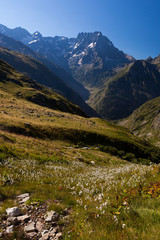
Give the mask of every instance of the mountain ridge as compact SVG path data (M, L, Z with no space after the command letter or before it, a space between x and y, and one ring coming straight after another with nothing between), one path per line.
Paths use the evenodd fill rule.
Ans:
M160 96L160 74L157 69L156 66L144 60L138 60L131 63L124 68L106 83L106 87L98 92L90 101L91 106L98 111L98 113L107 118L114 120L127 117L137 108L145 102L153 98Z

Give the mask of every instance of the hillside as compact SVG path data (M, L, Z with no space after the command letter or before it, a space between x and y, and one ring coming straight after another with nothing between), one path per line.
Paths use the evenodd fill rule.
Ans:
M134 239L135 234L140 239L141 233L138 227L145 228L142 236L153 236L152 230L159 229L158 219L155 227L151 220L154 213L157 219L157 208L155 208L159 202L159 192L158 188L159 174L158 165L142 165L152 162L159 163L160 150L135 136L126 129L97 118L87 118L54 110L36 104L17 96L15 89L19 88L22 93L22 85L28 86L32 81L26 77L22 79L22 75L15 72L13 77L13 67L5 73L8 77L8 84L1 80L0 91L0 207L0 238L7 240L15 239L19 240L31 238L37 240L41 237L56 236L62 236L65 240L69 238L79 240L80 234L84 240L97 240L97 235L102 239L120 239L122 230L126 238ZM5 213L12 207L19 207L21 213L13 219ZM46 220L47 214L54 215L50 220ZM156 189L150 198L151 187ZM32 85L39 87L33 81ZM22 194L28 198L23 199ZM33 228L28 230L31 224ZM121 228L126 225L125 230Z
M128 116L137 108L145 102L153 98L160 96L160 75L155 65L143 60L139 60L130 64L124 68L116 75L107 82L105 88L97 92L90 98L89 103L100 115L108 119L119 119L124 118Z
M147 102L133 112L133 114L128 118L120 123L120 125L123 125L130 129L135 135L142 137L149 140L158 146L160 146L160 140L159 142L160 132L160 97L158 97Z
M12 66L1 60L0 61L0 89L11 94L12 95L19 98L25 99L32 102L39 104L39 105L67 112L78 114L85 116L85 113L77 106L73 104L66 99L60 95L37 83L28 77L16 71Z
M89 107L81 97L69 87L67 86L63 80L62 80L50 70L43 64L40 62L32 58L10 50L5 48L0 47L0 58L2 59L11 65L19 71L35 80L39 83L51 88L52 88L52 90L56 91L68 99L75 104L79 106L83 109L84 113L85 111L88 116L98 116L98 114L90 107Z

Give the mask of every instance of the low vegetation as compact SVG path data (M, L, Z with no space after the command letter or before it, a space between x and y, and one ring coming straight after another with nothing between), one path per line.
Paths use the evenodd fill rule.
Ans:
M156 146L160 146L159 136L160 134L160 121L159 123L160 115L160 97L156 98L147 102L140 107L136 110L133 113L130 117L120 122L120 125L124 125L128 128L136 135L146 139Z
M70 215L66 219L60 220L58 224L64 226L63 240L75 239L95 240L110 239L116 240L123 239L159 239L160 215L160 204L159 200L160 190L160 183L159 149L136 137L123 127L117 126L104 120L96 118L87 118L73 114L62 112L38 105L15 95L9 90L1 88L0 93L0 208L0 217L3 218L6 208L15 206L16 202L16 196L26 192L30 193L31 198L27 204L35 203L40 204L46 204L48 209L60 213L66 209L70 209ZM8 236L8 239L14 239L15 234Z

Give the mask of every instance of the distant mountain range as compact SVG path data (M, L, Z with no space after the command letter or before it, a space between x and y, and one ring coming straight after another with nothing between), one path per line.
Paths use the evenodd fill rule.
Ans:
M96 116L96 113L83 101L85 100L91 107L95 109L98 114L104 118L113 120L127 117L138 107L150 99L160 96L160 56L154 59L150 58L145 60L137 61L132 57L117 49L107 37L103 36L101 32L87 33L79 33L76 38L70 38L57 36L53 37L43 37L38 31L33 34L20 27L14 29L10 29L3 25L0 25L0 46L2 46L29 56L39 61L44 64L55 74L66 83L63 90L57 89L66 97L74 103L79 105L89 116ZM48 82L37 75L36 81L40 80L44 84L50 87L52 87ZM74 91L73 98L69 91L67 96L64 89L69 86ZM9 63L12 64L16 67L13 63L14 61Z
M128 63L134 60L132 57L115 48L113 44L107 37L103 36L101 32L87 33L79 33L76 38L71 38L55 36L56 37L43 37L38 31L31 35L29 32L22 28L9 29L1 24L0 26L0 32L4 34L22 42L33 50L37 52L46 57L71 73L74 78L78 81L82 83L86 86L99 86L103 83L103 78L110 77L127 63Z

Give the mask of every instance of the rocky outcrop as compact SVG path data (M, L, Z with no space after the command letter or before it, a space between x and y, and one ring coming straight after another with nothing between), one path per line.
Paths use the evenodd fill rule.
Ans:
M17 232L23 236L23 239L44 240L58 240L62 239L62 233L64 226L60 225L59 225L58 221L66 218L66 215L69 215L69 210L67 210L63 211L62 215L52 210L48 211L46 202L42 204L38 204L35 202L31 202L27 204L27 202L30 198L29 193L26 193L21 195L17 196L17 206L10 208L6 209L7 214L3 215L1 220L0 227L3 230L0 234L0 239L10 239L11 236L12 238L13 233ZM26 201L24 200L29 199Z

